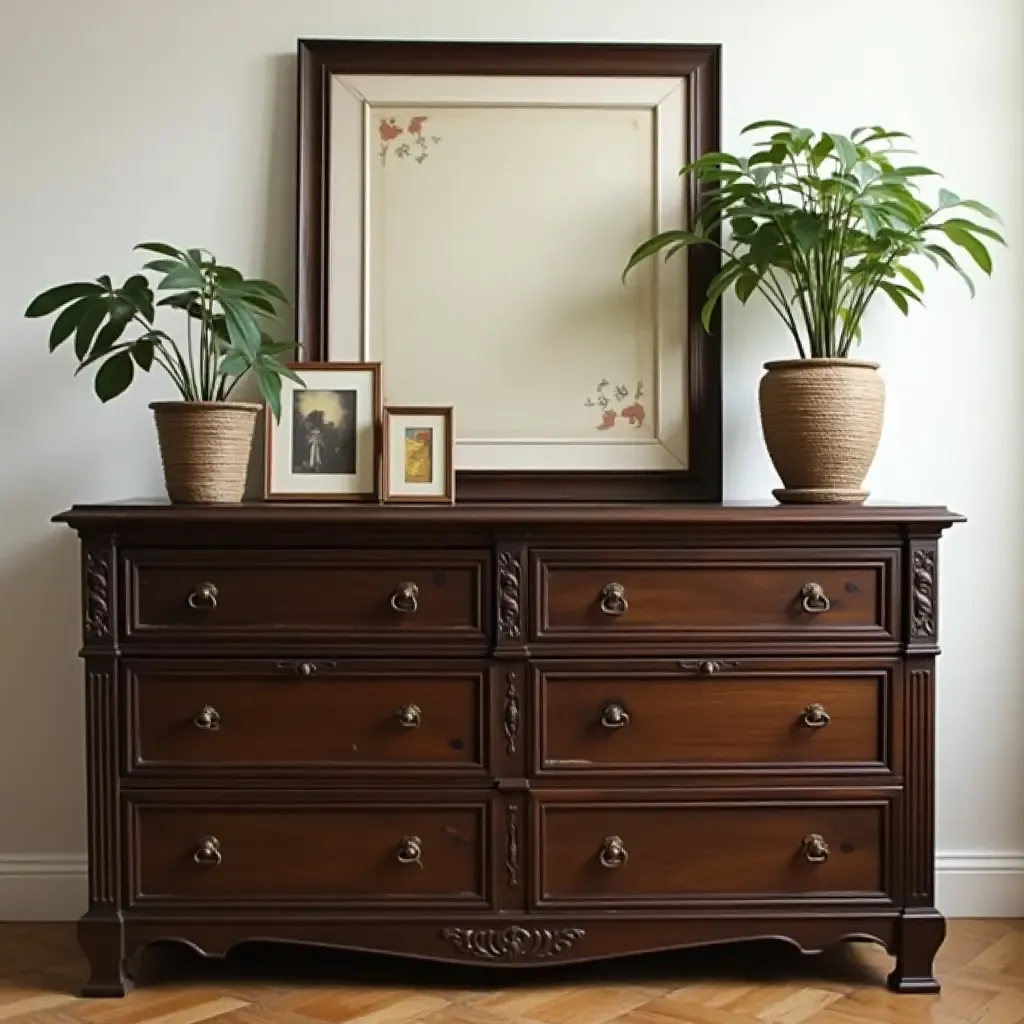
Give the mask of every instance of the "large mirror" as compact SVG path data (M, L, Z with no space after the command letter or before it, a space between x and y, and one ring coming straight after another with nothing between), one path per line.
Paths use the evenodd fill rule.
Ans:
M381 362L386 405L453 406L458 500L718 500L721 492L720 330L716 319L709 336L699 324L702 296L718 265L713 249L645 262L622 281L622 270L636 245L659 230L686 227L697 198L680 166L719 145L718 47L678 45L491 44L312 40L300 42L299 223L299 341L308 360Z

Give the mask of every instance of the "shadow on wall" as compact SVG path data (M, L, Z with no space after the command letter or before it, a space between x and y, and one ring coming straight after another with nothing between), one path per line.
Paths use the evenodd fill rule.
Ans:
M19 490L33 497L4 503L4 519L12 524L25 524L25 530L12 531L0 562L0 593L4 594L4 608L0 620L0 641L7 670L0 686L3 713L0 731L0 803L5 820L18 823L18 835L6 831L2 853L12 855L85 849L84 710L84 689L77 655L80 643L80 614L77 540L70 530L47 523L55 508L44 508L39 493L24 485ZM28 838L31 850L19 844L19 834ZM53 495L52 486L40 493Z
M266 209L261 235L265 243L259 274L279 284L294 302L294 283L296 276L296 225L297 195L296 158L297 135L296 116L297 92L297 69L294 53L269 57L269 73L272 80L272 105L268 112L270 145L268 150ZM265 419L261 415L257 421L246 490L246 498L260 498L263 494L265 447ZM296 317L289 321L268 325L268 330L281 341L295 341ZM241 400L260 401L254 381L246 379L234 394Z

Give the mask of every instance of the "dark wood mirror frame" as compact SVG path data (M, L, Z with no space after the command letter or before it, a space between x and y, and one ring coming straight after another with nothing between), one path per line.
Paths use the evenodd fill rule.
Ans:
M298 152L297 339L306 361L326 361L329 318L326 282L329 263L330 178L327 141L330 127L330 76L341 73L451 75L677 77L686 80L688 100L686 149L692 158L720 148L720 47L716 45L640 44L420 42L310 39L299 41ZM700 247L688 259L686 327L688 334L686 377L690 457L687 469L679 471L458 471L457 480L458 501L718 501L722 495L721 352L720 314L716 311L709 334L699 322L704 294L721 261L711 247ZM692 210L698 197L693 186L686 197Z

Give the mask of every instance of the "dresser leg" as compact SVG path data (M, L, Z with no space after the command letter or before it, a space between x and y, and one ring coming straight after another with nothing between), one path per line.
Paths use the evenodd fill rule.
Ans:
M887 979L890 989L902 993L936 993L940 991L940 984L933 972L933 962L946 934L946 920L936 909L906 911L900 923L895 968Z
M110 998L123 997L131 987L124 951L123 927L120 921L108 919L90 919L87 914L78 924L78 942L89 963L90 976L81 993L83 997Z

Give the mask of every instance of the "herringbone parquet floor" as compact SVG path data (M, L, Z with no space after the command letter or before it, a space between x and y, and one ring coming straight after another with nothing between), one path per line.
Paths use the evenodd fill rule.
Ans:
M511 976L314 949L267 946L238 949L224 961L206 961L178 946L150 951L142 960L139 986L123 1000L80 1000L75 995L86 974L70 925L0 925L0 1022L15 1024L405 1024L873 1024L1017 1024L1024 1021L1024 922L953 920L938 964L944 992L936 996L895 996L883 987L891 962L882 950L870 945L843 946L819 956L802 956L785 945L749 944Z

